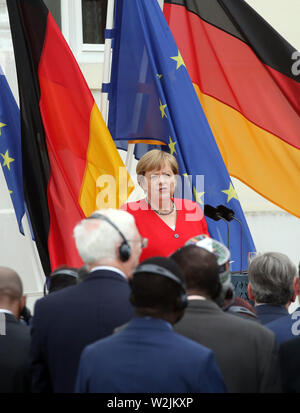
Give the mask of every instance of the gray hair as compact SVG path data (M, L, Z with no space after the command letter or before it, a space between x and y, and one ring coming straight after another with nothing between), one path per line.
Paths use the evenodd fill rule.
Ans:
M285 254L274 252L268 252L270 253L260 254L253 259L249 267L248 277L254 297L257 303L266 303L278 305L286 305L291 299L294 293L293 281L297 274L297 268Z
M77 249L80 256L85 264L92 264L102 260L114 260L118 259L116 251L117 247L121 244L123 240L120 234L114 227L104 220L95 218L96 219L84 219L75 227L73 232ZM95 212L105 216L114 223L128 241L132 240L137 231L134 218L132 215L125 211L113 209L96 210Z

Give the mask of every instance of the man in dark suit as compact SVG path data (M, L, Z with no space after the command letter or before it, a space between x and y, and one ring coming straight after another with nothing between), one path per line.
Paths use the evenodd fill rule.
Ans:
M213 350L229 392L245 393L281 392L278 358L274 334L258 323L223 311L219 305L223 287L220 278L218 261L214 253L195 245L189 245L180 249L170 257L177 262L184 273L188 298L188 305L182 320L175 326L175 330L181 334ZM212 246L209 250L219 252L225 246L212 239Z
M280 347L279 352L280 365L282 374L282 382L283 392L288 393L300 393L300 336L287 341L283 342Z
M133 217L128 212L108 209L93 214L89 219L82 220L74 229L74 235L78 251L84 263L88 265L90 273L80 284L57 291L37 301L35 308L32 327L31 363L33 379L33 392L73 392L80 355L85 346L99 339L112 334L115 328L129 321L135 313L129 301L129 288L128 281L134 268L137 266L143 242L137 229Z
M153 257L141 263L137 268L130 283L132 291L131 300L136 309L137 315L126 327L114 335L87 346L81 357L78 373L76 391L83 393L179 393L223 392L226 390L218 367L212 351L174 332L172 327L182 316L186 303L186 296L182 281L182 275L177 265L169 259L164 257Z
M15 271L5 267L0 267L0 393L21 393L30 391L29 358L30 336L29 327L23 324L19 321L20 314L25 306L26 298L23 294L23 289L21 279Z
M294 312L288 315L279 318L275 320L270 323L264 325L274 333L276 338L277 346L280 347L281 343L287 341L300 335L300 306Z
M248 276L249 281L248 286L248 294L250 299L254 301L255 305L255 310L259 320L264 325L282 317L288 316L288 308L291 303L295 301L296 296L295 289L295 284L297 281L297 268L285 254L274 252L270 252L257 255L251 262L249 267Z
M274 320L271 322L266 324L266 327L273 331L275 335L278 348L283 342L284 342L296 337L300 335L300 306L292 313L284 316ZM295 293L298 297L298 301L300 298L300 281L299 279L300 271L298 268L298 277L295 277L294 282L294 289Z

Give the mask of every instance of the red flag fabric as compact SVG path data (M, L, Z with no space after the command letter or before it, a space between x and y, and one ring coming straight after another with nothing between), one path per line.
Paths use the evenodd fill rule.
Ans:
M46 274L59 265L79 266L83 263L77 253L73 237L73 229L77 222L100 207L118 207L125 202L133 186L129 176L78 65L61 32L42 0L9 0L7 4L15 53L20 98L22 141L23 175L26 201L41 261ZM109 192L101 193L106 181L100 179L108 176Z

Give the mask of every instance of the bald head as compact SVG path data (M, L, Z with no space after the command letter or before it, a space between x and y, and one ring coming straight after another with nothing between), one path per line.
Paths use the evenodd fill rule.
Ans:
M22 297L23 293L22 281L17 273L13 270L9 268L5 267L0 267L0 302L3 300L9 301L13 301L18 300Z

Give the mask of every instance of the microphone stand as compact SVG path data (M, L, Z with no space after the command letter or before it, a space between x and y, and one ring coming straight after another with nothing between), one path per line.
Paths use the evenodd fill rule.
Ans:
M238 222L239 222L240 226L240 231L241 241L240 245L241 247L240 258L241 256L240 262L241 260L241 267L240 272L242 276L243 270L243 232L242 225L241 221L233 216L232 215L232 219L233 219Z
M226 223L227 227L227 240L228 248L230 251L230 246L229 241L230 243L229 228L229 224L227 220L220 215L218 213L218 215L220 218L221 219Z

